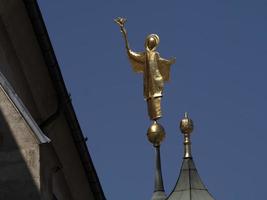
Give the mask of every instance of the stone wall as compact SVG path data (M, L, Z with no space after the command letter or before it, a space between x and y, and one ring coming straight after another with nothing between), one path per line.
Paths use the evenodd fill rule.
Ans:
M27 199L31 200L40 199L40 179L39 146L33 135L32 131L11 101L0 86L0 134L1 138L0 151L0 199L6 199L10 200L21 199Z

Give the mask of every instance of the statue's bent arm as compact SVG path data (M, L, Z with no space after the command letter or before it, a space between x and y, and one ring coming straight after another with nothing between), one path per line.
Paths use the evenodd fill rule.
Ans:
M175 58L167 59L166 59L159 57L159 69L164 81L169 81L170 77L170 69L171 65L175 63Z
M166 59L159 57L160 62L165 63L163 64L171 65L175 63L175 58L167 59Z

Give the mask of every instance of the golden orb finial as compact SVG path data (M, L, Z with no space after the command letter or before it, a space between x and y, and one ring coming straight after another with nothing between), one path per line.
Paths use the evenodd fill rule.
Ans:
M193 122L189 117L187 112L185 112L184 118L181 120L180 125L180 129L183 134L190 134L193 130L194 127Z
M192 156L191 151L191 147L190 134L192 133L193 129L193 122L189 117L187 112L186 112L183 119L181 120L180 125L180 129L181 131L184 135L184 158L191 158Z
M164 129L160 124L155 121L154 121L148 129L147 132L147 136L149 141L155 146L159 146L165 137L165 131Z

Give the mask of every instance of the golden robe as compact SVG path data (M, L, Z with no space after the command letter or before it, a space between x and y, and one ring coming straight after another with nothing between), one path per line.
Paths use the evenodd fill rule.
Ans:
M169 78L171 62L160 57L159 53L155 51L149 51L138 53L137 53L130 50L128 52L129 59L132 65L134 71L140 73L144 73L143 77L144 81L144 98L146 99L160 97L162 96L163 90L164 82L169 80Z
M148 113L151 119L156 120L162 116L161 105L161 98L163 94L164 82L169 80L171 62L160 57L159 53L155 51L149 51L138 53L129 50L128 53L129 59L132 65L134 71L139 73L143 73L144 89L144 97L147 102L148 106Z

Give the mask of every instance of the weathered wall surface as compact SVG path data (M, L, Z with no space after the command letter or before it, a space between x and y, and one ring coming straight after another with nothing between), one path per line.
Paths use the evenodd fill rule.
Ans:
M39 151L39 146L34 137L32 131L18 111L4 92L0 86L0 135L1 139L0 146L0 199L6 199L10 200L21 199L27 199L32 200L39 199L40 178Z
M57 152L59 159L63 166L62 171L65 175L66 180L72 192L73 198L78 200L89 199L89 200L94 199L91 192L90 187L86 178L86 173L82 170L82 164L80 161L80 157L78 156L76 151L72 151L75 149L75 145L71 136L70 130L68 125L67 125L63 113L57 118L56 125L51 127L48 136L56 145L54 146L55 152Z
M63 167L49 139L42 134L39 128L35 129L36 125L31 119L28 114L29 114L16 95L0 74L1 81L0 82L0 199L16 200L17 199L34 199L51 200L55 198L61 200L72 200L73 198L68 184L66 180L64 172L69 167L63 168ZM83 191L82 194L81 198L85 197ZM80 173L78 171L77 176L79 177ZM83 190L87 188L79 188ZM76 173L74 170L72 173Z
M41 186L41 199L44 200L49 200L54 199L54 197L59 200L73 200L73 198L70 192L70 190L65 178L64 174L62 170L62 165L61 165L51 144L40 145L40 170L41 180L40 178Z

